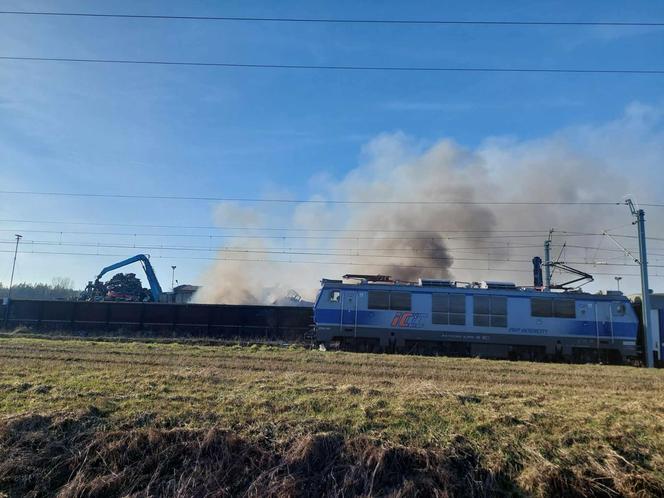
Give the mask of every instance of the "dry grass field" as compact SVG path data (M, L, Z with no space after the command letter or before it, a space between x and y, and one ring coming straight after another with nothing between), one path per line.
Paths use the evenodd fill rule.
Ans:
M15 496L473 496L664 496L664 372L618 366L542 364L448 358L357 354L255 346L251 347L29 338L0 336L0 495Z

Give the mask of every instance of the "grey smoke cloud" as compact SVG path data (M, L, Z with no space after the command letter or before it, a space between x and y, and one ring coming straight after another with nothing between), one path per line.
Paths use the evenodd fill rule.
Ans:
M447 138L426 144L402 133L381 134L363 147L360 164L341 178L318 177L312 199L336 199L358 201L402 201L406 204L301 204L271 220L265 205L258 208L234 205L217 207L215 222L225 226L236 220L301 229L309 237L334 236L328 239L234 240L232 244L255 247L268 253L220 252L225 261L215 262L203 276L203 287L196 297L198 302L269 303L293 289L311 300L321 277L337 277L345 273L379 273L414 282L419 277L450 278L466 281L490 279L530 283L529 265L505 260L529 260L539 249L549 228L579 232L594 232L623 225L627 234L631 229L627 207L493 206L406 203L410 201L495 201L552 200L564 202L622 200L626 194L648 200L661 198L664 185L659 163L664 155L663 110L633 103L619 119L602 124L571 127L534 140L489 138L475 148L466 148ZM591 246L597 250L566 249L565 258L595 261L611 243L601 238L554 234L554 242ZM505 231L539 228L542 236L530 237L513 232L509 237L492 239ZM652 234L664 232L660 216L649 216L649 229ZM612 278L597 279L603 288L609 288ZM280 259L282 263L252 261L256 259ZM338 227L338 232L321 232L316 229ZM618 263L627 260L618 253L611 253ZM597 267L600 272L612 271L606 267Z

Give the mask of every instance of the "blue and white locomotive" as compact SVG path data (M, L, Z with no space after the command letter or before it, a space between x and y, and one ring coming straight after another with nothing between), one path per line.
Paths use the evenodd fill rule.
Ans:
M396 282L385 276L348 275L342 280L324 280L314 307L314 317L317 340L321 348L338 347L342 349L362 351L388 351L537 360L554 359L572 361L604 361L618 364L638 357L637 339L639 319L630 301L620 292L610 291L605 294L590 294L577 291L557 292L518 287L514 284L501 282L460 283L444 280L421 280L417 283Z

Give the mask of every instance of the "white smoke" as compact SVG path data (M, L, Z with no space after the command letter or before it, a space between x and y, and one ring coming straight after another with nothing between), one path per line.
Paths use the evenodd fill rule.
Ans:
M606 239L564 232L595 232L626 225L615 233L633 233L629 211L625 206L492 206L453 203L522 201L587 202L622 201L626 195L645 200L660 200L664 189L660 163L664 155L663 109L633 103L619 119L601 125L571 127L541 138L525 141L490 137L474 149L464 148L449 138L426 144L400 133L382 134L363 147L360 164L340 179L318 178L318 191L309 196L311 200L341 200L361 203L301 203L289 212L271 216L265 205L254 208L224 204L215 211L217 224L225 226L241 223L252 226L291 228L299 232L279 232L272 238L233 239L231 247L223 247L216 261L203 276L203 287L196 297L197 302L270 303L292 289L311 300L321 277L338 277L345 273L379 273L410 281L423 276L471 281L484 279L513 280L527 285L531 282L529 259L538 253L549 228L554 228L554 242L567 242L569 246L589 246L593 250L568 247L564 255L568 260L589 262L612 258L610 262L630 262L618 252L606 252L612 243ZM592 273L636 273L634 268L600 266L581 268ZM663 224L653 207L648 219L650 235L662 233ZM611 275L597 279L601 287L609 287L613 280ZM401 201L401 204L361 204L365 201ZM412 204L408 201L434 202L444 200L452 204ZM632 239L624 239L624 243L634 248ZM528 229L539 229L543 233L534 235ZM337 228L334 232L319 231L326 228ZM300 238L279 238L278 234Z

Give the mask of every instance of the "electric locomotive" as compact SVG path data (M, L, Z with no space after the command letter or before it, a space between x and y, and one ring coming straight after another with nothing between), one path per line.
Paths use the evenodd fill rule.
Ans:
M374 352L394 352L515 359L573 361L578 362L597 361L620 363L638 360L637 337L640 329L639 318L630 301L619 291L611 291L601 294L591 294L578 291L556 292L540 288L523 288L507 282L487 282L463 283L446 280L422 279L415 283L393 281L390 277L379 275L346 275L343 280L324 279L314 307L314 317L317 341L321 349L336 347L347 350Z

